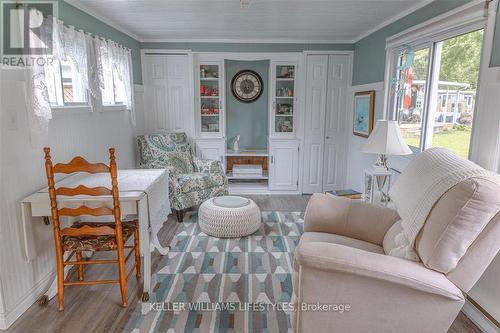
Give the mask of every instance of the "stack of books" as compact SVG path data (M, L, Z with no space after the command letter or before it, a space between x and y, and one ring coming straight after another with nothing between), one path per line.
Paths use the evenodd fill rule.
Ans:
M343 189L339 190L327 191L325 193L331 194L335 196L343 197L353 199L361 199L362 197L362 193L356 191L351 189Z
M254 164L234 164L233 167L233 177L237 178L241 178L256 177L262 176L263 172L262 165Z

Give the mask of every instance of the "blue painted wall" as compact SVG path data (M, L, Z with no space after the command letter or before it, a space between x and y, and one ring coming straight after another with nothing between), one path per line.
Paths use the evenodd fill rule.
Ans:
M268 94L269 88L268 86L270 61L241 61L225 60L226 94L226 134L229 139L237 135L241 135L240 142L240 149L267 149L268 124L268 102L269 98ZM258 73L261 77L264 83L263 92L259 99L251 103L243 103L236 99L232 93L231 86L231 80L238 71L249 69Z
M77 8L76 8L62 0L58 0L59 18L66 23L65 24L74 26L79 29L110 39L131 49L132 54L134 83L138 84L142 84L141 62L140 55L140 45L138 41L131 37L121 32Z
M385 61L385 54L386 38L396 34L408 28L451 10L470 1L471 0L437 0L385 27L364 38L355 44L354 49L353 80L352 84L357 85L384 81Z

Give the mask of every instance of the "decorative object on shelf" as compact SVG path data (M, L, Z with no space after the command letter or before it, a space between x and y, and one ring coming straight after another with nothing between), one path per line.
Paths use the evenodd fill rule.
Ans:
M240 139L240 135L237 135L230 140L233 148L233 152L236 153L238 153L240 148L239 143Z
M277 88L276 93L278 98L279 97L292 97L294 96L293 92L293 88L289 87L280 87L282 88Z
M217 68L213 68L217 66L207 65L200 65L200 78L203 79L218 78L218 72Z
M359 92L355 93L354 102L353 129L353 134L358 136L367 137L369 136L373 128L374 118L374 109L375 91L367 91Z
M283 119L277 119L276 122L276 132L292 132L293 130L293 125L292 120L288 120L292 118L292 116L286 116L284 117L278 117L281 118L285 118Z
M219 130L219 124L217 123L211 123L207 124L208 126L208 131L211 132L218 132Z
M379 154L379 158L374 167L388 172L389 168L387 162L387 155L405 155L412 154L412 152L402 137L397 121L379 120L370 136L362 148L362 151L366 153Z
M387 206L390 201L389 193L392 173L386 170L378 168L373 168L371 169L366 169L364 172L364 191L362 199L364 201L383 206Z
M293 106L292 104L284 103L281 103L277 104L277 109L276 114L281 115L291 115L293 112Z
M293 65L287 65L283 66L278 66L277 75L276 77L282 79L293 79L294 77L294 73L295 69Z
M362 193L359 192L352 189L341 189L339 190L326 191L325 193L328 194L330 194L335 196L347 198L352 199L361 199L362 197Z
M257 72L250 70L242 70L235 74L231 82L232 92L235 98L243 102L248 103L253 102L259 98L262 94L263 90L263 80Z

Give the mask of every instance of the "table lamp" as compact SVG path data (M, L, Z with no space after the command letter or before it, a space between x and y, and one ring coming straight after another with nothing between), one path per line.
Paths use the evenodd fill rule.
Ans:
M412 151L404 141L399 128L397 121L378 120L371 134L362 148L362 151L366 153L379 154L379 158L375 165L376 168L382 168L386 170L390 170L387 163L387 155L405 155L412 154Z

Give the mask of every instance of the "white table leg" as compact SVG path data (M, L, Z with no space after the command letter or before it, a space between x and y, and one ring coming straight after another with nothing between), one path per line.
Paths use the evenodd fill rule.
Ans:
M150 228L149 217L147 201L147 197L145 195L138 203L138 215L140 235L140 241L141 253L143 260L143 275L142 273L143 281L143 288L142 301L148 301L151 291L151 251Z

